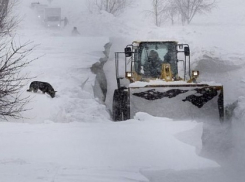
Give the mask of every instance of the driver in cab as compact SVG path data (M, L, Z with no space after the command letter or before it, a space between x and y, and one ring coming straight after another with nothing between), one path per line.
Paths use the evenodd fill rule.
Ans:
M151 50L147 59L144 65L144 75L150 77L157 78L161 76L162 64L163 63L161 59L160 59L158 54L157 51L153 50Z

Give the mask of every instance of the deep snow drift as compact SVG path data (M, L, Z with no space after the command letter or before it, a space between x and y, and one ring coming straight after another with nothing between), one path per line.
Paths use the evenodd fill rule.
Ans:
M137 1L120 16L115 17L103 11L91 14L87 11L86 0L71 0L68 4L66 0L53 0L51 5L62 7L62 16L68 18L69 22L68 26L60 30L47 29L43 27L29 7L32 0L22 0L17 9L23 19L17 32L15 38L18 42L33 41L33 45L38 45L29 59L41 57L24 70L37 80L50 82L57 92L57 97L53 99L47 95L26 92L29 82L23 90L23 94L34 98L26 107L32 109L24 113L25 119L12 122L1 122L0 133L1 138L0 147L0 181L6 182L63 181L101 181L149 181L153 182L172 181L193 182L191 181L241 182L245 180L244 171L245 161L244 108L245 104L244 93L243 61L245 57L242 47L244 47L245 15L243 8L244 2L240 0L231 2L227 0L218 2L218 6L210 15L197 17L190 26L171 26L167 24L160 28L155 27L151 19L145 17L143 11L150 7L150 1ZM106 104L109 109L115 84L114 71L114 51L122 51L124 47L136 39L169 39L190 44L193 63L193 67L200 69L202 81L214 81L224 84L226 104L232 103L238 100L231 126L217 124L207 125L193 121L174 121L170 119L153 117L145 113L137 113L135 118L124 122L112 123L106 107L93 94L95 75L90 72L90 66L102 57L103 46L108 42L112 43L110 59L104 67L108 83L108 91ZM202 143L201 139L203 128L212 132L205 136L209 142L206 149L202 151ZM76 38L70 36L73 26L77 26L81 36Z

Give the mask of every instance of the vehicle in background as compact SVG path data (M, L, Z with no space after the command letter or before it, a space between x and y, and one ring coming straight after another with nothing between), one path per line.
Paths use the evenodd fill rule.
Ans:
M37 6L41 4L38 2L32 2L30 6L31 8L35 8Z
M43 21L45 25L45 26L50 27L60 27L61 25L61 8L57 7L46 7L44 10L44 16Z
M44 16L45 8L46 8L49 6L45 4L36 4L34 7L35 10L38 18L41 20L43 20Z

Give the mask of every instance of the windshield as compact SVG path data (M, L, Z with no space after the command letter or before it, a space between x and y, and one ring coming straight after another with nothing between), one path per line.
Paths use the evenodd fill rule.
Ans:
M51 17L47 17L47 19L45 20L50 21L60 21L60 18L55 16Z
M140 44L138 51L137 59L138 59L135 63L135 71L143 76L149 77L153 77L155 78L160 77L163 63L169 63L171 67L171 69L173 76L177 76L177 56L176 43L174 42L144 42Z

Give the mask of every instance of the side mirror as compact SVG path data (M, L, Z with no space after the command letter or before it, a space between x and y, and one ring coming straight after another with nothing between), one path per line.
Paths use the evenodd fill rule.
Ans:
M126 47L124 51L125 51L125 56L128 57L132 56L132 51L130 47Z
M189 47L184 47L184 52L185 56L190 56L190 51Z

